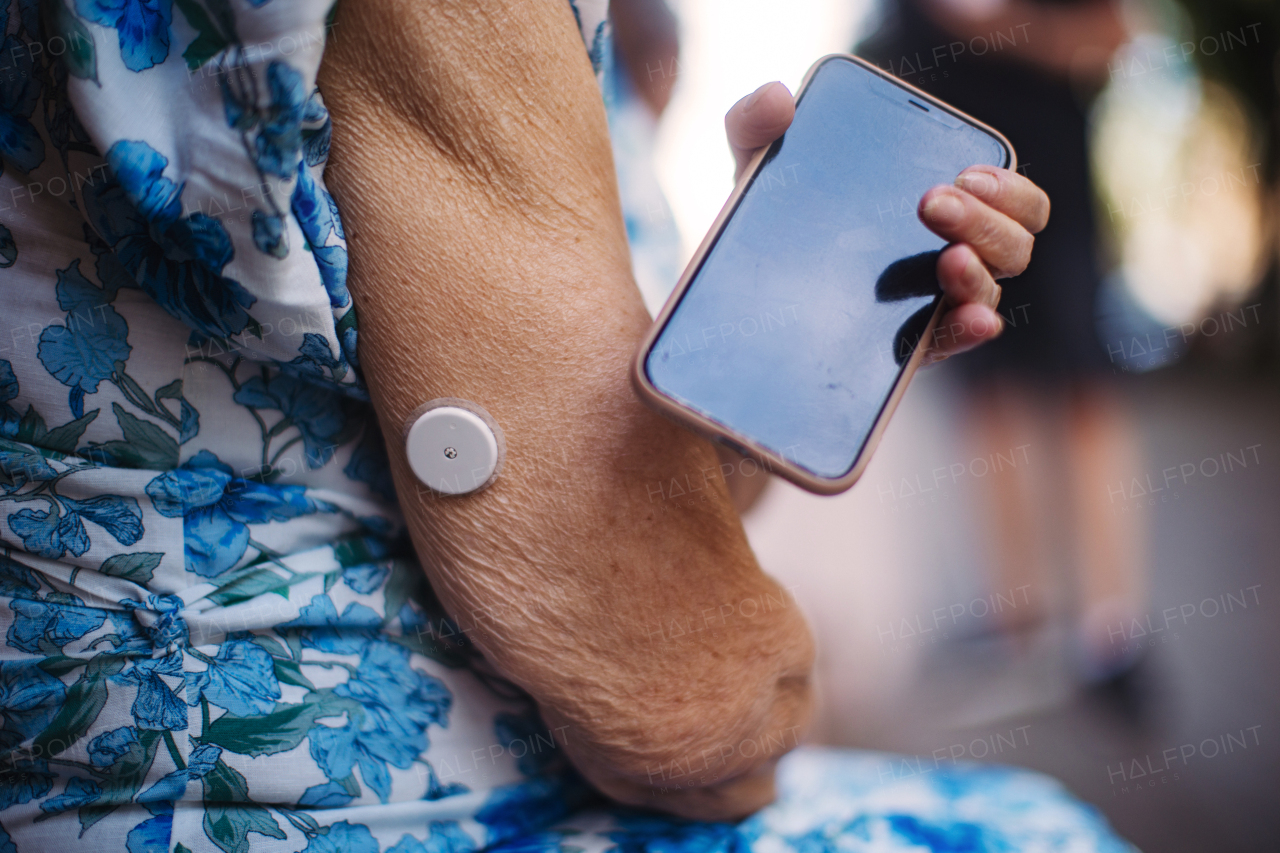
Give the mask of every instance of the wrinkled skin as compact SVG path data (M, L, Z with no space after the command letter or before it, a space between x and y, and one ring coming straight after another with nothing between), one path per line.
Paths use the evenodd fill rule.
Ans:
M650 321L632 279L601 99L567 3L363 0L341 6L319 80L335 125L327 180L343 212L350 248L350 284L361 323L360 353L414 543L434 590L498 671L530 693L580 772L619 801L702 819L732 819L754 811L774 799L773 766L802 732L811 707L812 638L797 607L751 554L710 444L648 410L629 387L628 361ZM473 495L440 499L415 484L403 458L401 425L418 404L443 395L475 400L501 423L507 440L506 466L493 486ZM1017 215L1036 190L1016 175L1001 174L991 193L1019 202L996 210L955 186L930 192L956 198L967 213L948 225L947 237L975 240L943 253L959 312L980 312L997 334L992 272L1016 270L1031 242ZM730 141L739 155L776 137L791 119L790 97L776 83L749 109L729 116ZM672 505L661 486L684 477L703 484L707 501ZM666 774L673 762L699 768L676 788ZM749 756L736 746L751 739L766 746ZM766 603L749 618L741 602Z

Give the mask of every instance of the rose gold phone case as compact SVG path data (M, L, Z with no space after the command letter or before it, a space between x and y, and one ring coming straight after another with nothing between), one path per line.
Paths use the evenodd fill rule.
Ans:
M847 490L860 478L907 386L922 360L943 307L941 299L913 352L901 370L850 470L837 478L822 478L662 393L650 381L645 370L645 361L659 336L760 167L770 146L766 146L756 153L683 273L678 283L638 348L632 363L631 380L640 398L663 414L715 441L753 458L768 470L779 474L802 488L818 494L833 495ZM830 60L852 62L911 93L918 99L939 108L994 137L1006 150L1009 160L1004 169L1016 169L1017 161L1013 146L998 131L856 56L845 54L830 54L819 59L808 71L794 99L798 105L816 71Z

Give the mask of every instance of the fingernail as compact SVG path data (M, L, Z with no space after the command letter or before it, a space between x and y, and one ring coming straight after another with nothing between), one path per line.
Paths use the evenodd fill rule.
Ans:
M988 306L992 316L991 321L993 323L994 329L991 338L999 337L1003 332L1005 327L1004 322L1004 318L995 309Z
M945 228L957 225L963 217L964 210L962 202L952 194L943 192L935 195L927 202L923 210L924 217L927 222Z
M980 172L966 172L957 178L956 185L962 189L981 199L989 198L995 195L998 190L998 183L993 176Z
M964 276L967 283L972 286L976 286L981 284L981 279L982 269L981 264L976 255L972 252L968 252L968 258L965 265Z
M772 82L763 85L756 90L745 100L742 110L744 114L749 112L758 104L764 93L772 84Z
M993 338L1001 336L1005 330L1005 321L1002 315L993 309L993 313L995 316L996 329Z

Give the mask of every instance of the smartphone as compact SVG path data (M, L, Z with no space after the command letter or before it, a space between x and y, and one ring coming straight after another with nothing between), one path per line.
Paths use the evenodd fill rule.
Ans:
M952 182L962 170L977 163L1015 169L1016 154L1002 134L852 55L822 57L810 70L796 96L795 119L784 135L755 156L637 351L632 367L632 381L643 400L685 425L749 457L804 488L822 494L840 493L856 482L929 343L942 303L934 267L945 242L920 224L916 207L927 189Z

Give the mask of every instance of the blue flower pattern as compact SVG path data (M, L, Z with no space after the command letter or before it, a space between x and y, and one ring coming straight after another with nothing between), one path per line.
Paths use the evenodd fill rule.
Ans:
M67 324L50 324L41 332L38 351L40 360L48 371L63 384L71 388L71 408L78 418L83 416L83 399L86 394L96 393L101 382L115 375L117 364L128 360L132 347L127 343L128 325L109 303L106 292L90 282L81 274L77 259L67 269L57 271L58 281L56 290L59 306L67 312Z
M117 31L120 52L126 68L135 72L143 71L163 62L169 54L173 0L75 0L76 11L85 19Z
M101 626L107 618L106 612L84 607L78 599L68 594L60 594L72 603L62 603L52 600L57 594L52 594L45 601L16 598L8 603L15 617L8 629L6 640L8 645L33 654L39 653L42 641L59 648Z
M121 757L129 752L130 746L138 742L138 736L137 729L132 726L123 726L97 736L91 740L88 746L88 751L92 765L99 767L109 767Z
M130 710L139 730L163 731L182 730L187 728L188 719L186 706L163 676L175 679L183 676L183 661L180 653L174 652L163 657L137 660L126 666L123 672L112 677L112 681L118 685L136 687L135 698Z
M265 380L258 376L251 377L234 393L233 400L240 405L256 409L279 410L298 430L305 449L307 464L314 468L322 467L331 459L346 427L346 419L341 399L335 399L336 392L298 376L281 372ZM317 359L330 359L329 351L319 335L308 334L302 346L303 355L297 361L307 364L317 363Z
M239 73L243 68L242 62L219 77L227 124L239 132L242 144L263 181L270 176L285 178L292 175L301 160L303 124L309 102L307 89L300 73L285 62L273 61L266 65L264 85L258 86L258 75ZM252 217L254 244L259 251L275 257L285 257L289 252L283 230L284 216L273 199L269 197L270 210L254 210Z
M7 750L38 734L59 714L66 699L66 688L63 682L39 668L36 660L0 660L0 708L3 712L4 725L0 732L0 744Z
M273 486L233 476L232 469L207 450L202 450L177 469L155 477L145 488L155 509L160 515L183 518L185 562L187 570L203 577L216 577L241 561L250 545L250 524L284 521L302 516L337 509L331 505L308 496L301 486Z
M208 668L190 679L188 689L188 704L195 705L204 699L213 705L224 708L232 715L242 717L260 716L271 712L281 695L280 686L274 671L274 662L270 654L259 645L248 639L238 639L223 643L216 657L208 662Z
M257 300L237 281L221 274L234 257L233 241L220 221L200 211L183 216L182 197L185 187L174 183L164 175L169 160L142 140L119 140L106 153L112 178L86 186L86 214L103 243L98 255L98 274L110 285L138 287L177 318L199 332L212 337L226 337L240 334L254 322L247 309Z
M0 223L1 297L13 329L0 344L0 748L0 853L83 846L136 853L247 852L265 842L293 853L474 853L478 850L736 853L758 844L822 851L871 827L901 848L1118 850L1093 818L1053 789L1027 788L1066 816L1039 836L999 834L979 808L963 825L926 812L867 814L858 826L823 817L820 797L870 792L856 757L806 771L825 788L783 800L787 820L772 827L768 811L738 826L694 824L589 811L594 797L556 749L531 754L520 746L548 734L528 698L474 665L479 653L436 601L404 538L381 436L359 372L345 230L323 178L333 126L315 82L331 0L0 0L0 213L15 187L36 183L49 190ZM605 0L568 0L597 73L610 73ZM1012 823L1008 775L961 772L945 783L973 797L988 789L1005 831Z
M400 646L384 641L372 641L362 651L360 664L354 677L335 689L334 694L355 700L359 705L364 720L338 729L313 730L313 734L325 736L312 739L312 755L333 781L350 775L353 762L359 766L362 776L384 803L390 795L388 765L403 769L410 768L416 757L428 748L427 730L430 725L446 726L452 696L439 680L423 674L409 667L408 652Z
M43 162L45 155L44 144L31 120L41 95L41 88L34 72L34 58L24 42L14 35L0 38L0 158L0 174L6 161L24 172L31 172Z

